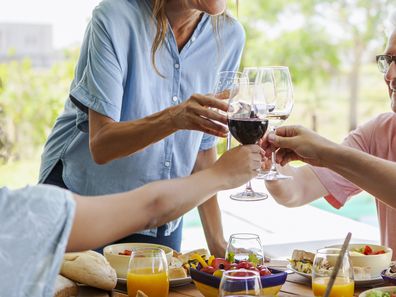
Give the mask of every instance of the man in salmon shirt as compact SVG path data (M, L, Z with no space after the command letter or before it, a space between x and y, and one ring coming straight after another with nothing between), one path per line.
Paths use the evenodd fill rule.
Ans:
M349 180L335 172L327 168L308 165L296 168L287 165L280 168L281 173L291 175L294 179L287 180L266 182L266 186L277 202L288 207L295 207L307 204L323 196L334 208L341 208L349 199L363 190L352 182L353 178L349 176ZM392 162L396 162L396 10L390 18L392 28L384 54L377 56L379 71L384 74L384 78L391 102L391 112L383 113L349 133L343 141L343 145ZM396 210L385 203L376 195L376 203L382 244L390 247L396 251ZM269 143L267 138L263 142L263 148L268 149ZM362 175L368 174L366 170L361 170ZM276 161L281 161L281 155ZM396 260L396 253L392 257ZM349 162L345 165L352 166Z

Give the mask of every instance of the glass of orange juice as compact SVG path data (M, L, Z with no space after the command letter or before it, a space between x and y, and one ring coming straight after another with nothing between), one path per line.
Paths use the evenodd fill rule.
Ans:
M135 297L138 290L142 291L149 297L167 297L169 289L168 266L167 260L164 252L162 249L152 248L142 248L140 249L133 249L130 258L127 276L127 289L129 297Z
M341 250L337 248L325 248L317 251L314 259L312 271L312 289L315 296L324 296L328 284L334 267ZM354 293L354 286L353 269L349 257L349 253L345 253L333 286L329 296L332 297L353 297Z

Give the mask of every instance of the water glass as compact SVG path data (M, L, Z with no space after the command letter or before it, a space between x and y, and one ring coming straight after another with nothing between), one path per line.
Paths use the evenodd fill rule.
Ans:
M259 237L257 234L245 233L237 233L230 236L226 250L226 254L225 256L228 261L232 263L234 262L247 261L251 262L256 265L263 264L264 260L264 255L261 242Z

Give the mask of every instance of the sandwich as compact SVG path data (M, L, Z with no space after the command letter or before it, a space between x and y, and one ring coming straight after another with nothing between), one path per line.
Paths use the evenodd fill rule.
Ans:
M292 259L288 261L290 261L292 268L299 272L310 274L312 273L312 267L315 254L313 253L302 250L294 250L292 255Z

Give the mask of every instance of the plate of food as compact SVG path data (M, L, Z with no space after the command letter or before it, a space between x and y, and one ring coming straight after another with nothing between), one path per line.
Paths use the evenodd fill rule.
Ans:
M381 287L373 289L367 290L358 295L360 296L358 297L396 297L396 286L390 286L386 287Z
M315 255L314 253L301 250L294 250L291 259L289 260L290 264L288 266L289 269L295 273L300 275L308 279L312 279L312 267ZM382 284L383 282L381 275L371 275L372 270L371 267L362 267L354 266L355 284L360 287L372 285ZM358 257L358 256L351 255L351 258ZM358 261L358 263L363 266L361 261ZM354 246L350 249L355 248Z
M192 279L189 275L189 268L196 260L192 259L193 255L199 255L205 258L209 258L209 252L205 249L199 249L186 253L179 253L170 248L169 247L155 244L139 243L124 243L122 244L117 244L108 246L104 248L104 255L112 267L116 270L118 281L121 284L126 284L127 280L126 279L130 255L134 248L159 248L164 250L168 263L169 267L168 267L170 286L173 287L185 285L191 283Z

